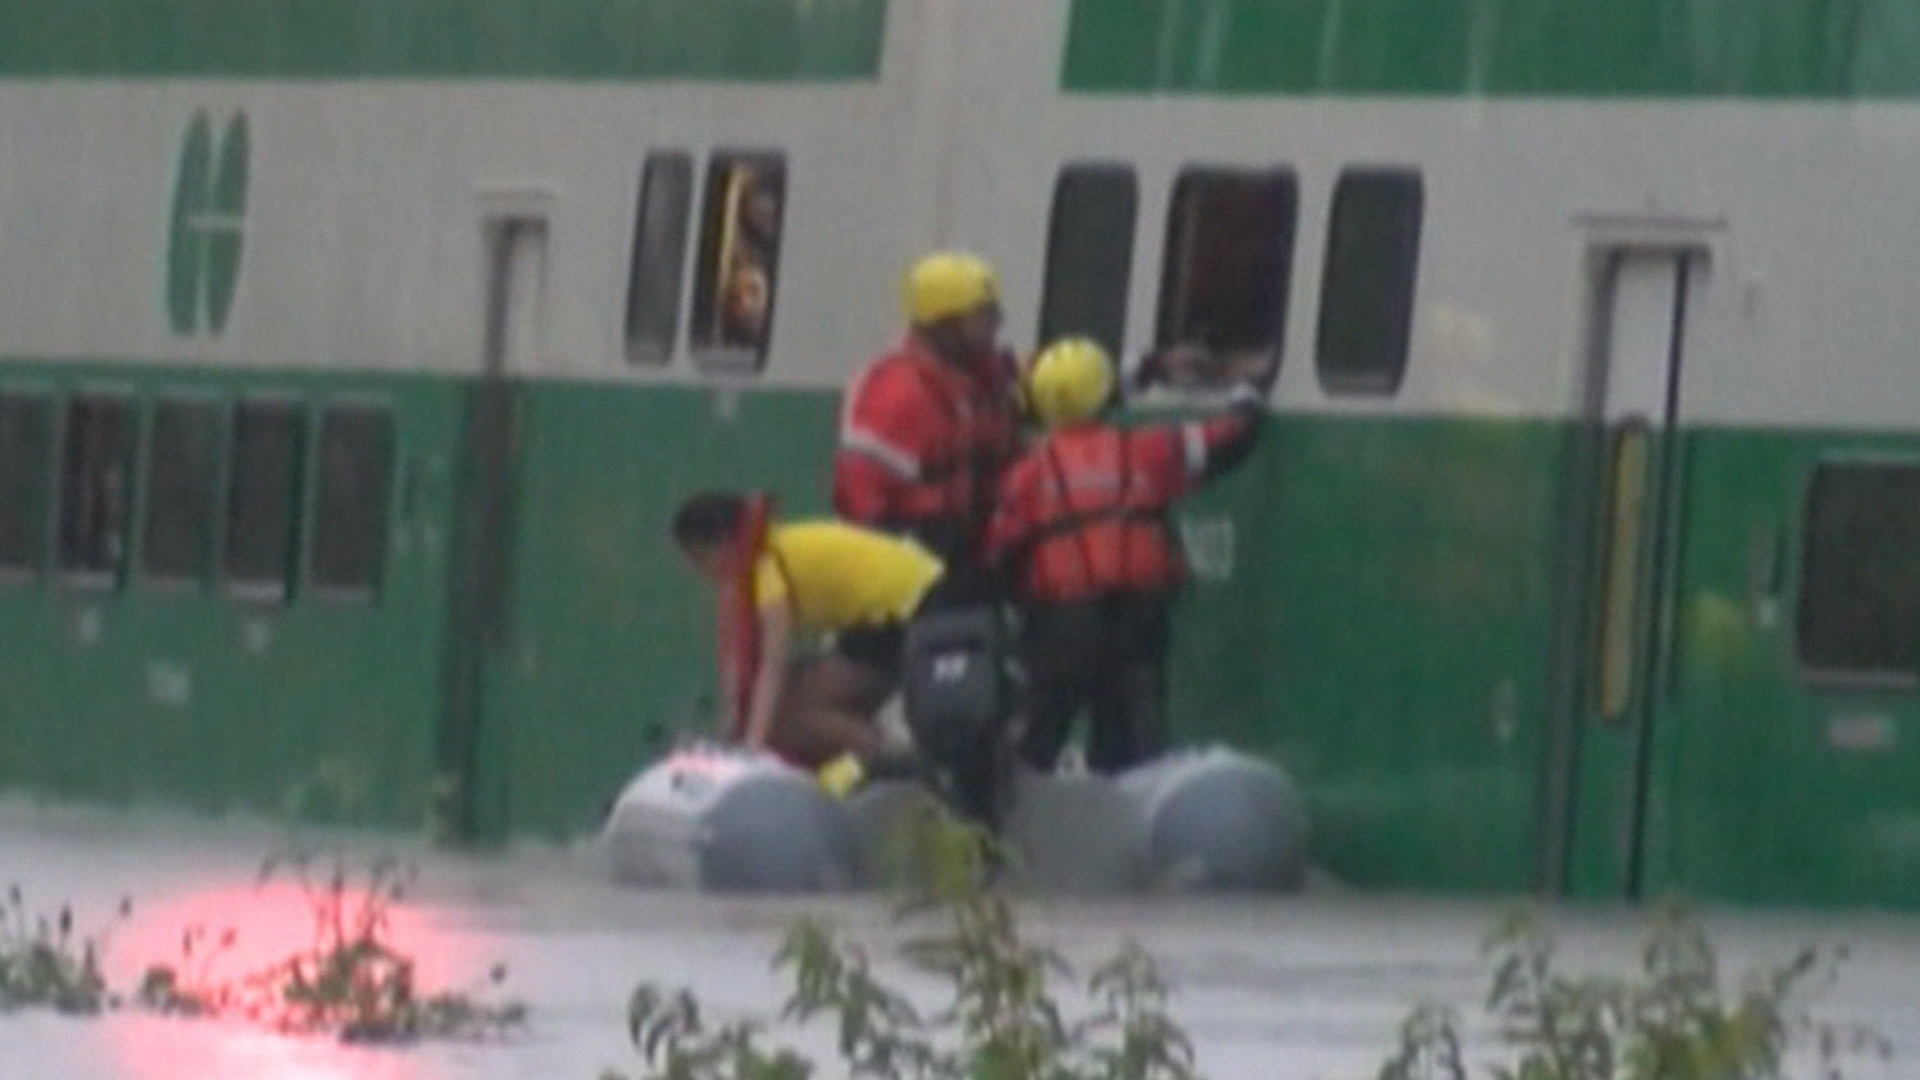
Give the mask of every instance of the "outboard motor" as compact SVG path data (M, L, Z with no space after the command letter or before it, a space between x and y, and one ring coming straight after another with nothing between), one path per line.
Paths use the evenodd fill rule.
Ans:
M1303 800L1285 773L1270 763L1219 747L1206 750L1177 752L1130 770L1115 779L1134 809L1139 835L1141 864L1150 884L1156 888L1201 891L1300 891L1306 884L1308 820Z
M965 816L991 824L997 817L1011 763L1011 748L1005 724L1015 705L1016 683L1005 616L997 605L984 604L933 612L916 617L906 628L903 662L903 692L905 715L918 749L939 771L956 809Z
M858 855L854 829L843 805L820 790L813 777L772 757L729 748L699 746L677 750L636 777L619 796L602 831L601 844L614 880L627 884L689 888L718 892L814 892L844 889L853 885Z

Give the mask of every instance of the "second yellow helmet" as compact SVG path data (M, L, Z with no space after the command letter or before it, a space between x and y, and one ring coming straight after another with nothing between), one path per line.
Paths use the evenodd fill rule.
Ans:
M999 301L999 287L996 273L983 259L968 253L948 251L931 254L921 259L909 270L905 284L905 308L910 324L919 328L951 317L969 314Z
M1026 399L1030 410L1039 421L1049 427L1082 422L1094 418L1105 408L1113 393L1115 378L1112 361L1101 344L1087 338L1066 338L1051 344L1037 356L1028 371L1026 379Z

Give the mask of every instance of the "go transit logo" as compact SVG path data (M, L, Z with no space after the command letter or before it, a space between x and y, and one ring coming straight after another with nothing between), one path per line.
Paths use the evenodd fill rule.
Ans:
M185 134L180 154L168 239L166 302L173 332L183 336L220 333L226 324L239 279L249 171L250 139L245 113L234 113L216 146L209 114L204 109L196 112Z

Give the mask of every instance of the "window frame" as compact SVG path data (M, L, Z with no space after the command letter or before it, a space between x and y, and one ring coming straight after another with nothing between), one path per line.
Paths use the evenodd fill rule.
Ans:
M1320 293L1314 340L1314 364L1316 379L1323 392L1331 396L1396 398L1410 366L1416 315L1418 309L1420 272L1427 221L1426 172L1417 165L1347 164L1338 172L1328 204L1327 226L1320 270ZM1383 178L1412 179L1415 194L1410 246L1402 269L1404 300L1393 331L1398 341L1397 354L1389 370L1371 368L1357 372L1330 368L1329 328L1334 307L1336 281L1345 281L1346 275L1336 278L1336 270L1348 267L1348 262L1334 263L1341 246L1335 242L1342 220L1343 194L1355 180L1371 180Z
M121 383L85 384L54 395L60 406L55 427L51 511L51 543L48 555L55 580L64 587L80 592L117 593L124 589L135 561L140 498L139 479L140 454L144 430L142 401L134 387ZM107 570L69 567L65 562L65 516L68 504L67 475L67 450L75 404L84 399L112 399L122 406L128 428L121 459L129 478L122 499L122 544L116 566Z
M700 169L696 155L687 148L649 150L642 160L628 257L628 277L622 331L622 348L629 367L656 368L670 366L683 330L682 315L687 303L687 259L689 245L695 238L699 200L702 193ZM679 201L675 223L666 227L664 238L672 252L660 255L660 264L648 264L648 239L656 239L649 230L650 197L660 172L673 165L683 166L685 179L684 195ZM661 303L667 309L664 341L637 336L643 290L656 285L668 290ZM663 270L670 258L671 272L656 279L643 273L643 266Z
M37 547L28 563L17 565L0 563L0 587L15 588L38 585L45 580L56 561L58 543L60 490L64 465L65 396L50 384L39 382L10 382L0 385L0 396L32 400L42 407L44 427L39 472L39 499L37 529Z
M301 502L302 534L298 553L298 578L302 592L316 601L338 607L379 608L384 598L394 550L395 526L401 515L401 479L404 445L397 409L392 399L376 394L345 394L307 402L308 427L304 460L313 466L302 470L303 492ZM371 586L343 586L319 583L315 575L315 556L319 549L320 501L325 475L320 467L326 420L338 410L378 411L386 418L388 435L385 500L382 509L381 541L383 548L378 576Z
M1121 159L1066 160L1057 167L1049 206L1038 313L1036 322L1037 346L1042 348L1068 333L1095 338L1108 348L1117 365L1123 363L1128 338L1134 263L1138 246L1141 186L1138 169L1133 162ZM1112 289L1117 298L1117 323L1112 340L1107 340L1101 330L1065 331L1050 325L1057 317L1053 315L1059 281L1057 270L1063 228L1061 206L1070 181L1078 177L1125 179L1126 229L1120 264L1120 277Z
M694 253L694 278L686 329L689 351L697 369L710 374L761 375L768 363L779 307L780 288L790 215L792 167L786 151L773 148L718 147L709 152L701 182L698 245ZM780 202L773 247L772 265L768 274L764 336L756 349L721 343L717 330L709 332L708 325L716 322L724 297L717 280L722 268L722 249L731 237L732 225L726 220L730 207L722 171L742 165L774 168L779 178Z
M1895 467L1920 471L1920 454L1895 450L1856 450L1813 454L1807 465L1798 492L1796 525L1791 531L1794 587L1787 645L1793 666L1802 684L1817 692L1901 694L1910 695L1920 692L1920 648L1917 652L1912 670L1829 667L1810 663L1805 654L1803 624L1810 595L1808 588L1808 560L1811 517L1817 483L1822 468L1880 468Z
M1167 195L1152 340L1155 351L1193 342L1173 330L1175 306L1171 285L1177 280L1184 283L1198 241L1183 228L1185 196L1193 187L1204 182L1262 180L1279 188L1286 196L1285 228L1279 262L1280 272L1276 286L1278 295L1268 297L1274 302L1275 320L1268 339L1258 350L1265 356L1263 389L1276 384L1286 360L1287 338L1292 325L1291 307L1296 289L1301 213L1301 185L1299 168L1289 160L1258 164L1186 161L1174 175ZM1190 288L1184 306L1190 311L1192 300Z
M170 388L155 392L146 403L146 421L139 447L140 497L136 506L137 532L130 573L143 591L162 593L197 593L206 591L220 576L225 537L226 495L231 470L232 406L226 395L206 389ZM150 515L153 502L154 441L161 408L168 405L209 406L215 414L216 457L212 479L212 501L210 531L204 555L206 563L197 579L152 573L147 564L147 552L150 535Z
M303 586L300 579L307 514L307 445L312 436L311 401L305 394L280 390L261 390L236 394L229 403L223 491L215 577L220 594L237 603L270 607L290 607ZM289 487L286 561L277 587L265 581L236 580L227 561L233 546L233 503L239 478L237 424L246 407L259 405L285 405L299 421L302 428L293 442L295 456L289 467Z

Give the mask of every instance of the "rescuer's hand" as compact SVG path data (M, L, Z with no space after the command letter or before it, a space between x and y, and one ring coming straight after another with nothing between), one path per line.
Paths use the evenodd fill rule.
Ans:
M1218 358L1202 345L1182 344L1159 350L1144 357L1135 374L1135 389L1143 389L1157 383L1177 389L1192 389L1208 385L1217 385L1223 380L1225 372Z

